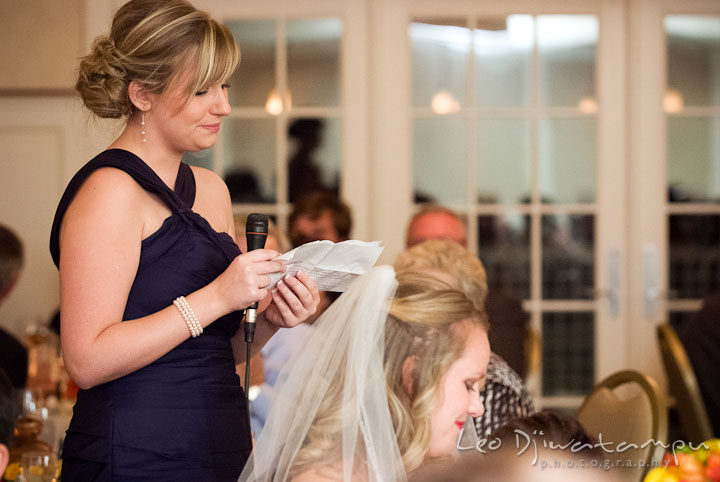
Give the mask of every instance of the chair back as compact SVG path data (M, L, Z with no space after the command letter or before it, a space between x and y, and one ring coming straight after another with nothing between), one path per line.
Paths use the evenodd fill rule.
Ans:
M670 394L675 398L676 408L685 437L682 441L691 442L695 445L712 438L713 434L707 410L701 394L698 382L693 368L685 350L674 328L668 323L663 323L657 326L657 333L663 362L668 380Z
M615 466L618 460L623 465L614 471L623 481L632 482L642 481L651 464L661 464L665 448L662 444L667 444L667 408L665 400L655 380L648 376L633 370L623 370L612 375L595 385L591 393L587 395L577 414L577 418L588 433L607 445L607 456Z
M529 324L527 328L526 336L524 342L525 358L526 362L525 381L526 388L528 392L534 395L538 395L541 393L540 380L540 376L542 368L542 339L540 334Z

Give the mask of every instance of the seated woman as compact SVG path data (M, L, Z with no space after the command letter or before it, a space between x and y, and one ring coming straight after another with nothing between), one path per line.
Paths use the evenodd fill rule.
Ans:
M318 320L305 347L294 356L280 375L277 399L240 480L305 481L407 480L407 473L419 468L427 459L449 456L454 453L458 437L467 415L480 416L483 409L479 396L490 354L485 315L463 293L444 281L415 271L394 272L392 268L383 265L358 279Z

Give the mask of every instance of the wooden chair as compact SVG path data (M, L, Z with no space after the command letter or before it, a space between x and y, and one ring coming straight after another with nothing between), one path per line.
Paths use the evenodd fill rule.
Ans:
M656 444L652 441L667 444L667 408L665 399L654 379L635 370L623 370L612 375L595 385L591 393L587 395L577 414L577 418L589 434L599 439L602 433L602 443L609 442L608 449L615 450L622 443L631 448L618 453L608 453L607 456L614 464L616 460L622 461L625 466L617 470L617 475L624 481L641 482L652 463L661 463L665 448L660 443ZM625 463L630 459L635 466L631 467ZM628 444L636 444L636 448Z
M707 410L700 391L699 385L692 366L685 350L674 328L668 323L663 323L657 326L657 333L663 362L668 380L670 394L675 398L677 411L684 434L684 442L691 442L695 445L712 438L713 434Z

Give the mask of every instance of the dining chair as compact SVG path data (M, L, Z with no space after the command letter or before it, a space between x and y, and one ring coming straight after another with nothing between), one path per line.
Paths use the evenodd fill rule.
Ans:
M588 433L606 445L607 458L614 465L617 476L625 482L641 482L652 464L661 464L667 440L668 424L667 407L665 399L654 379L635 370L623 370L609 376L595 385L584 401L577 413L577 418Z
M528 324L524 345L526 365L525 377L524 381L528 392L532 394L540 394L540 375L542 367L542 339L537 330Z
M668 380L670 394L674 397L676 409L684 435L683 441L695 444L714 438L708 414L694 370L685 349L674 328L668 323L663 323L657 326L657 333L663 362Z

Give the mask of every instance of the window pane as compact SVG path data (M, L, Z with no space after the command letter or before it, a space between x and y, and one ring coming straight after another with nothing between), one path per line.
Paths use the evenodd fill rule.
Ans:
M486 269L489 291L502 292L519 299L528 299L530 295L530 243L529 230L523 215L508 215L504 216L478 216L478 237L479 241L478 254Z
M588 215L555 215L557 216L542 216L542 277L543 283L542 290L544 299L592 299L594 290L594 216Z
M665 27L667 35L668 73L668 95L678 95L679 109L684 105L693 106L720 105L720 16L700 16L672 15L665 18Z
M539 169L540 191L544 202L557 203L592 203L595 199L596 120L583 118L581 119L554 119L541 121L539 127Z
M467 71L467 63L470 46L470 32L463 19L419 19L410 25L409 31L412 53L413 104L417 107L432 107L437 114L455 113L465 101L465 78Z
M465 122L461 119L439 118L437 119L419 119L414 122L413 150L414 170L413 174L414 184L414 194L416 202L437 202L443 204L448 204L462 202L465 198L465 182L466 176L465 161L466 157L465 148Z
M238 203L249 203L262 202L271 203L276 201L276 147L275 124L274 119L230 119L225 121L227 129L223 138L225 180L230 190L232 201Z
M183 153L182 161L190 165L205 168L213 171L213 148L211 147L202 151L194 152L187 151Z
M531 156L531 121L520 119L478 119L478 145L477 178L478 202L519 203L529 200L532 179Z
M289 20L287 25L288 86L291 94L293 106L338 106L340 97L339 93L340 79L340 49L342 34L342 22L338 19L314 19L310 20Z
M537 18L538 46L541 72L540 99L542 105L555 106L579 106L581 101L594 100L596 96L595 76L596 48L598 33L597 17L586 15L544 15Z
M506 18L480 18L476 29L473 34L476 74L476 95L478 105L482 107L509 106L528 106L531 102L532 49L534 40L534 26L533 17L526 15L513 15Z
M231 105L244 106L264 106L270 92L275 86L275 58L276 38L274 21L264 20L260 21L232 21L227 23L241 49L241 63L229 81L231 85L229 96Z
M315 190L328 190L339 193L340 164L341 157L340 146L340 121L336 119L300 118L291 121L288 131L289 157L288 163L289 193L289 201L294 202L303 192Z
M591 390L594 380L594 314L590 312L579 312L577 313L544 313L542 321L542 339L543 343L542 356L542 373L543 396L584 395Z
M702 117L672 117L667 119L668 147L668 185L670 201L679 202L685 201L704 202L720 202L720 118Z
M670 293L673 298L702 298L720 287L720 215L670 215L669 220L669 275Z

